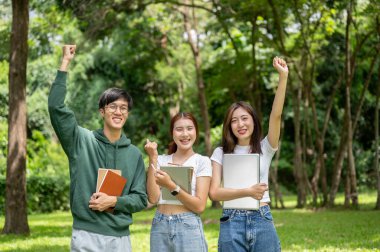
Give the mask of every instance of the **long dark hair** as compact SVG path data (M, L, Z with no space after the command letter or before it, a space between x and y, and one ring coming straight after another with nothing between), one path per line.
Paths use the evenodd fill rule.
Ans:
M195 127L196 133L196 139L198 139L199 133L198 126L197 122L195 118L191 113L185 112L180 112L173 116L170 123L170 134L173 140L173 135L174 125L176 121L183 118L188 119L192 121ZM175 153L177 149L177 144L172 140L169 145L168 148L168 153L169 155Z
M262 153L261 148L261 137L262 131L261 124L259 120L256 112L253 108L249 103L243 101L239 101L232 104L227 111L224 119L223 128L222 143L223 153L233 153L234 149L238 142L237 137L233 133L231 127L232 114L236 109L241 108L245 110L252 116L254 124L254 131L251 136L250 141L251 153Z

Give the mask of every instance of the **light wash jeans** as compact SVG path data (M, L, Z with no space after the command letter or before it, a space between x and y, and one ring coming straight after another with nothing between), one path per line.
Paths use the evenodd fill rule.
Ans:
M191 212L173 215L165 215L157 211L156 212L152 224L150 239L150 252L207 252L208 250L206 241L204 235L202 223L200 218L198 215Z
M73 229L72 233L71 246L71 252L130 252L132 251L130 239L130 236L122 236L120 237L103 235L82 230Z
M218 252L276 252L281 251L280 241L277 235L272 216L269 206L263 206L258 210L246 210L224 209L222 218L220 220L220 229L218 245Z

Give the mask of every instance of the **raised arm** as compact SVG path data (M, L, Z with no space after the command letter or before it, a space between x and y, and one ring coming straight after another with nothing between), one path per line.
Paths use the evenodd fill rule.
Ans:
M78 134L78 126L73 111L66 107L64 101L65 101L66 91L67 70L70 62L73 58L75 54L75 45L64 45L63 48L63 54L62 61L60 69L57 73L56 78L51 88L48 99L48 105L51 122L54 129L61 143L63 148L68 156L70 157L76 138Z
M149 164L147 178L147 187L148 201L153 204L155 204L158 202L160 195L160 189L159 185L156 184L156 180L155 176L157 168L158 168L157 164L158 154L157 147L157 143L153 142L150 142L148 138L144 147L144 148L149 157Z
M273 60L273 66L279 74L279 81L277 89L273 103L269 121L268 140L270 144L273 148L277 148L279 140L281 124L281 118L285 99L287 82L288 74L288 68L286 62L280 58L276 57Z

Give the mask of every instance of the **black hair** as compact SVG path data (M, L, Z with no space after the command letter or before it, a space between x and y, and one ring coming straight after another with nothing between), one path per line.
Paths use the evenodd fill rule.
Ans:
M105 107L107 105L119 99L124 99L128 104L128 108L129 112L132 108L133 106L133 101L131 96L125 90L117 88L109 88L103 92L99 99L99 109L101 109Z
M254 126L254 130L251 136L250 141L251 153L257 153L262 154L261 145L261 139L262 129L261 124L258 118L258 116L254 108L248 103L243 101L239 101L232 104L227 111L224 120L223 126L222 145L224 153L233 153L234 149L238 142L237 138L232 131L231 124L232 119L232 115L235 110L239 108L243 108L245 110L249 113L253 120Z

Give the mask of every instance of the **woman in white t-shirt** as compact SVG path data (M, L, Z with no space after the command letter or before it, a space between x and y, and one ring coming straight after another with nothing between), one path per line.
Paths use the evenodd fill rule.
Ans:
M268 177L269 169L272 158L278 147L280 133L281 117L285 98L288 70L286 62L276 56L273 60L273 65L279 74L279 82L272 108L269 121L269 128L267 136L261 141L261 125L256 113L252 107L246 102L237 102L232 104L228 110L225 117L223 127L222 146L215 149L213 155L211 156L213 172L209 195L212 200L219 201L225 201L245 197L252 197L260 201L260 210L223 209L223 217L220 220L220 230L218 244L218 251L255 251L264 252L281 251L280 242L273 221L269 205L270 200L268 191ZM260 153L260 183L244 189L234 189L221 187L223 163L223 153L233 153L237 154Z
M148 171L147 186L148 200L153 204L159 203L152 224L150 242L150 251L197 252L208 251L201 220L199 216L205 209L209 190L212 172L211 163L210 159L194 152L193 145L198 137L198 127L197 122L193 116L189 113L179 113L171 119L170 130L173 140L169 146L168 155L158 155L157 148L157 144L148 140L145 146L145 150L149 156L150 165ZM160 166L167 166L169 165L190 166L194 168L191 186L191 192L187 192L181 188L172 180L168 174L160 170ZM177 198L180 203L176 203L172 201L166 201L162 199L161 190L162 186L166 188Z

